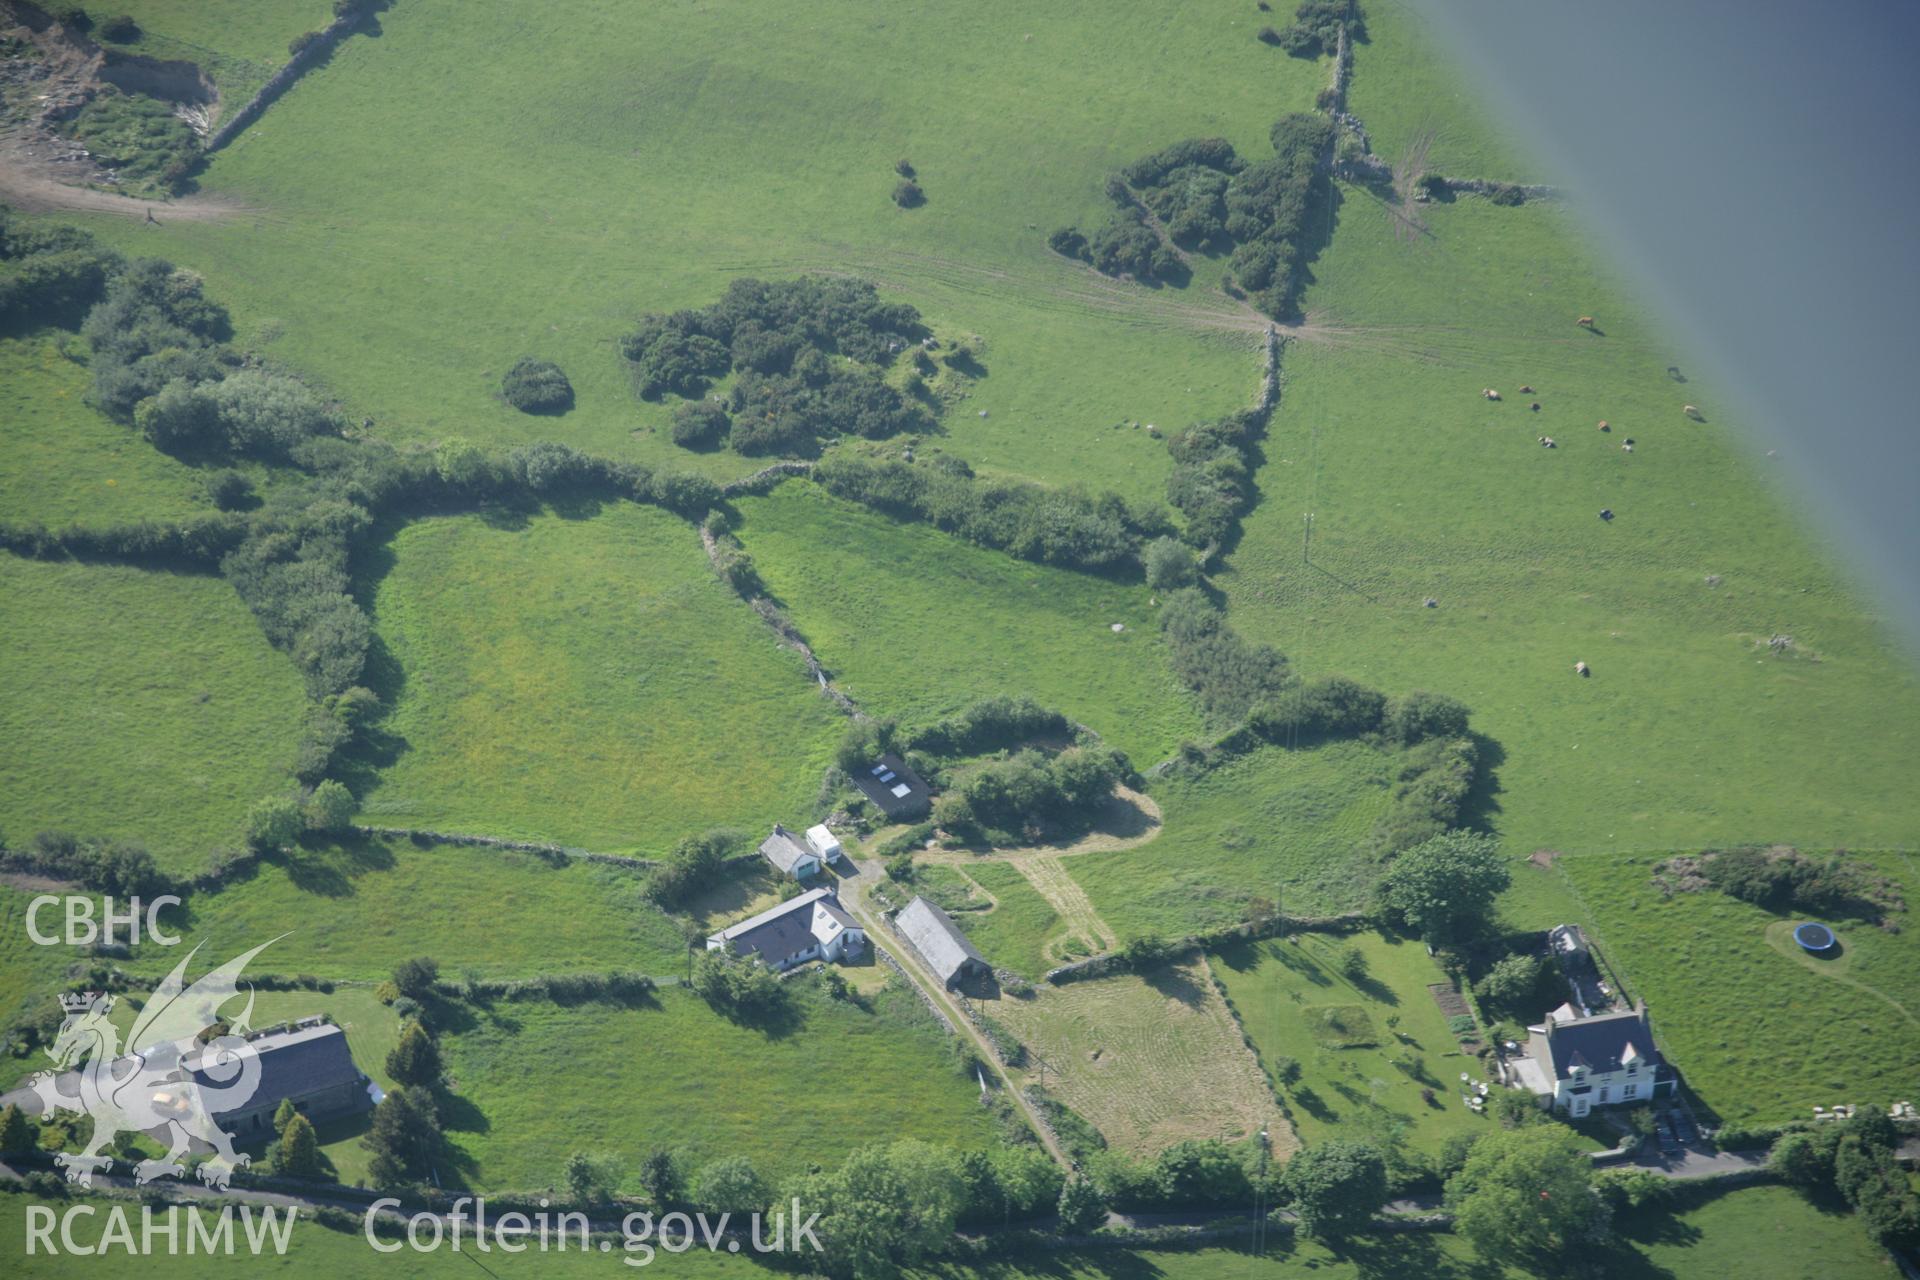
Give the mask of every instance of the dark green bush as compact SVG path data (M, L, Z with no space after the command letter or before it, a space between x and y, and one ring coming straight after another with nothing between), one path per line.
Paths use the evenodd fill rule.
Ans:
M249 508L255 504L256 496L252 481L243 473L228 468L207 473L202 482L209 500L221 511L228 512Z
M139 40L143 33L133 16L121 14L107 19L99 24L99 33L102 38L118 43L131 43Z
M901 208L913 208L925 203L924 192L917 182L910 178L904 178L894 186L892 194L893 202Z
M1256 706L1273 703L1291 681L1285 657L1268 645L1248 643L1227 624L1224 614L1197 588L1185 588L1169 593L1162 601L1160 624L1175 674L1193 692L1211 721L1228 724L1243 718Z
M711 401L691 401L675 410L672 421L671 435L675 444L691 450L708 451L716 448L725 441L733 425L725 409L720 405Z
M1063 256L1082 261L1090 261L1091 256L1088 240L1077 228L1069 226L1057 229L1048 236L1048 245L1053 251Z
M512 406L527 414L561 414L572 408L574 401L573 388L562 370L551 362L523 356L507 371L502 384L502 396Z

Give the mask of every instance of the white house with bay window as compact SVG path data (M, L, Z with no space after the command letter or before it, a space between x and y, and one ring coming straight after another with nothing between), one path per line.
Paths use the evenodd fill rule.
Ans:
M1577 1117L1587 1115L1595 1107L1648 1101L1672 1093L1678 1081L1656 1048L1644 1004L1632 1009L1583 1017L1568 1004L1552 1011L1542 1025L1531 1027L1526 1056L1512 1064L1511 1082L1531 1089L1555 1110Z

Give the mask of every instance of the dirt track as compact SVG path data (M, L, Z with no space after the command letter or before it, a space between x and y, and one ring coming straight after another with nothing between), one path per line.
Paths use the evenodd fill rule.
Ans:
M0 153L0 202L29 213L70 212L105 213L145 221L150 213L155 220L217 221L247 212L247 206L209 197L191 196L168 202L143 200L95 189L70 186L32 172L14 156Z

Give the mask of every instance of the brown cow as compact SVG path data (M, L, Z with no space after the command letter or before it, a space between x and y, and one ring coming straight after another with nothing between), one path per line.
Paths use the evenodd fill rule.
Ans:
M1696 406L1689 404L1683 405L1683 413L1688 417L1692 419L1699 420L1702 416L1701 412Z
M1582 316L1577 319L1577 324L1582 327L1591 328L1595 326L1595 319L1591 316Z
M1497 390L1490 388L1483 389L1483 397L1490 401L1501 401L1501 396Z
M1577 661L1574 668L1577 674L1584 677L1590 676L1590 671L1588 665L1583 661Z
M1610 432L1610 423L1606 420L1600 420L1597 424L1597 430L1605 433Z

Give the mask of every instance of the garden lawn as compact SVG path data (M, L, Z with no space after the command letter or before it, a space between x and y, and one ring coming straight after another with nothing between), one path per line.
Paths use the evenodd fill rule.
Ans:
M277 937L256 964L265 971L379 981L402 961L422 954L435 958L446 977L524 978L538 974L635 970L661 977L685 973L685 945L678 925L643 896L644 873L581 861L558 867L527 853L438 845L421 847L402 839L368 839L309 844L263 863L253 875L211 892L196 893L166 917L166 927L189 941L234 954ZM168 947L143 946L132 963L141 972L169 970L178 958Z
M1035 981L1063 960L1055 948L1065 941L1061 916L1017 868L1004 862L983 860L966 867L966 874L993 896L994 906L986 912L968 911L954 918L976 947L995 968L1005 968Z
M1427 984L1446 981L1421 944L1375 933L1341 936L1300 932L1289 937L1214 952L1213 969L1271 1078L1283 1058L1301 1065L1299 1084L1280 1087L1291 1104L1293 1123L1305 1143L1362 1135L1378 1140L1402 1140L1410 1151L1433 1154L1454 1133L1482 1133L1493 1121L1473 1114L1462 1102L1461 1071L1483 1078L1477 1060L1463 1054ZM1364 1016L1348 1020L1352 1026L1371 1027L1370 1043L1334 1048L1315 1016L1330 1009L1358 1009ZM1343 951L1356 946L1367 962L1367 977L1356 982L1343 971ZM1422 1099L1421 1090L1430 1087L1438 1097L1432 1106Z
M248 806L264 796L286 792L304 699L294 666L271 648L233 589L216 577L44 561L0 555L0 735L0 829L19 842L41 829L55 829L143 842L164 870L197 873L215 846L237 842Z
M1920 945L1909 911L1895 916L1901 931L1827 918L1840 941L1840 955L1821 961L1791 942L1792 924L1819 916L1777 915L1710 889L1663 898L1649 876L1665 855L1565 857L1555 864L1581 903L1601 948L1635 997L1647 1001L1661 1048L1699 1098L1725 1121L1768 1122L1808 1118L1814 1105L1884 1106L1914 1093L1914 1064L1920 1061ZM1898 880L1910 906L1920 902L1920 883L1909 854L1864 855L1876 871Z
M1516 858L1541 848L1587 851L1784 841L1815 847L1884 847L1912 842L1920 817L1911 763L1920 748L1920 685L1873 609L1807 536L1775 485L1791 480L1791 458L1758 458L1712 388L1673 380L1690 365L1593 261L1569 212L1544 204L1502 209L1476 197L1424 207L1432 237L1403 244L1367 196L1348 190L1307 302L1341 333L1285 350L1283 398L1266 442L1258 504L1219 584L1238 628L1287 652L1306 675L1338 671L1389 692L1436 689L1470 705L1475 729L1493 739L1498 787L1481 813ZM1569 909L1563 898L1513 896L1514 922L1544 928ZM1312 512L1311 563L1303 562L1303 512ZM1581 314L1597 316L1602 336L1574 325ZM1766 644L1776 634L1793 640L1778 656ZM1702 407L1705 423L1682 416L1687 402Z
M926 525L901 523L825 494L807 482L788 482L764 498L742 499L740 535L770 593L785 607L835 681L869 713L919 724L993 695L1025 695L1090 726L1144 768L1202 729L1196 710L1170 673L1146 587L1022 561L978 547Z
M451 1028L441 1046L459 1098L443 1113L463 1177L473 1187L528 1189L555 1185L567 1155L580 1151L610 1157L628 1184L649 1150L671 1147L692 1168L722 1156L746 1155L769 1176L803 1172L811 1162L831 1166L861 1144L914 1137L977 1149L997 1144L997 1130L974 1081L957 1070L944 1033L910 991L890 990L877 996L875 1013L825 999L805 979L788 983L801 1013L799 1026L777 1036L727 1021L684 987L662 988L656 1008L587 1003L568 1008L535 1002L502 1003L472 1013L473 1026ZM546 1088L531 1063L563 1070L571 1084Z
M1253 898L1265 898L1294 915L1333 914L1363 908L1379 863L1369 847L1374 824L1386 809L1393 756L1361 742L1340 742L1298 752L1264 747L1192 778L1171 778L1153 783L1152 792L1164 815L1160 835L1135 849L1073 856L1062 861L1108 923L1123 940L1143 936L1176 937L1240 921Z
M589 520L542 514L497 528L480 515L423 520L398 531L373 596L374 625L404 683L382 727L405 742L362 806L370 821L658 853L679 837L722 824L756 831L781 820L792 825L808 813L844 723L761 621L709 572L695 529L658 509L616 503Z
M922 7L879 14L853 0L775 11L736 0L702 7L655 7L639 22L623 0L417 0L380 13L378 38L354 37L211 162L200 189L263 211L240 222L101 227L104 235L206 272L209 293L234 307L241 338L316 379L389 438L421 440L455 433L506 445L557 435L596 452L738 473L758 465L728 453L688 456L667 439L670 404L636 404L614 341L642 312L708 305L739 275L790 276L809 269L860 273L920 310L940 332L983 336L989 374L947 424L956 452L991 467L1158 497L1169 463L1162 443L1115 421L1179 425L1245 404L1257 387L1258 358L1243 315L1215 293L1116 285L1050 252L1044 238L1056 225L1102 221L1104 176L1144 154L1193 135L1226 134L1251 158L1269 154L1268 128L1279 115L1311 106L1327 64L1288 58L1253 38L1261 15L1227 0L1116 19L1095 0L1045 6L990 0L961 11ZM559 421L523 416L495 398L502 373L525 354L556 360L576 387L577 407ZM902 211L890 199L901 158L915 166L927 203Z
M138 432L113 422L82 402L88 383L87 370L58 353L56 331L42 331L25 337L0 337L0 509L8 520L41 522L58 528L69 524L98 525L211 514L194 470L155 450Z

